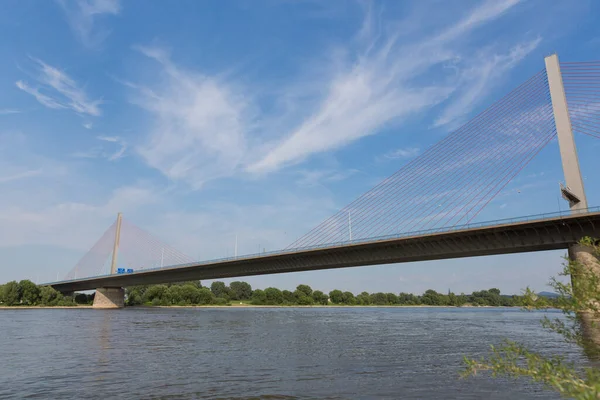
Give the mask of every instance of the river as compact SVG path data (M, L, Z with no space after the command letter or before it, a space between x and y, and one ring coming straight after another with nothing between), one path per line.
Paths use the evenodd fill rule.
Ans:
M129 308L109 311L88 309L34 309L0 310L0 398L82 399L86 398L167 399L188 398L259 398L374 399L560 399L554 393L526 380L493 379L485 376L459 379L463 355L480 356L488 353L489 344L499 344L505 337L517 340L544 354L563 353L574 361L583 357L577 348L564 343L560 337L542 330L538 321L544 316L541 312L525 312L518 309L428 308L221 308Z

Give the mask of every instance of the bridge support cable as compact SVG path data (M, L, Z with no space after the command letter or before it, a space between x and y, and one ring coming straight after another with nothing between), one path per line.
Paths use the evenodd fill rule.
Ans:
M560 64L568 107L572 126L574 132L584 134L596 138L600 138L600 61L591 61L587 62L561 62Z
M391 176L287 247L289 248L317 247L329 244L348 241L348 213L352 214L352 240L357 241L425 229L454 226L462 222L471 220L516 176L535 155L556 136L553 120L547 77L544 69L538 73L467 123L430 148Z
M437 176L452 159L462 155L463 159L473 156L473 152L466 152L464 147L474 143L472 132L479 131L479 137L484 137L483 130L477 129L486 118L493 114L494 109L489 108L472 120L470 124L451 134L427 150L422 156L415 159L367 193L362 196L345 208L351 210L358 216L354 219L362 231L362 237L368 237L364 230L368 229L367 222L374 226L383 219L389 220L389 210L399 204L408 204L407 199L412 199L424 200L419 197L427 199L422 186L424 179L430 180L428 187L432 186L431 178ZM289 247L317 244L315 243L324 241L323 237L331 233L333 227L341 223L333 223L345 212L342 210L339 214L335 215L309 233L302 239L303 243L297 243ZM507 96L497 103L501 108L514 102L517 92L512 96ZM522 85L521 89L526 90L535 84L536 76ZM330 225L329 229L324 229L323 225ZM310 236L314 240L307 242ZM477 146L471 146L472 151ZM536 75L542 75L542 71Z
M96 243L92 247L77 263L67 274L64 279L68 280L100 275L102 274L105 267L109 267L107 263L112 252L113 248L116 230L116 221L107 229ZM105 271L107 274L109 271Z
M122 223L121 248L122 252L133 269L138 270L163 267L190 263L195 261L193 258L177 250L124 218Z
M492 175L483 173L489 171L498 171L493 166L495 161L500 157L501 161L506 158L505 154L519 154L519 143L508 136L504 138L494 138L489 132L500 129L504 129L508 125L505 120L510 110L505 106L501 112L494 114L486 114L491 121L487 124L477 123L475 131L470 130L468 134L467 146L460 146L453 155L454 159L450 158L445 162L439 162L434 170L425 175L425 179L411 182L414 191L419 191L416 195L432 201L426 201L420 206L416 205L412 208L408 202L405 207L394 209L389 206L383 212L388 225L382 230L397 228L402 228L399 232L426 228L427 223L440 222L436 216L450 216L452 210L456 209L457 201L472 193L478 187L477 183L482 183ZM378 221L369 221L371 230L364 233L364 237L377 236L375 229L379 228ZM534 98L530 95L521 99L515 98L512 103L532 102ZM406 199L395 197L391 203L394 205ZM395 212L395 218L389 218L390 211ZM472 190L462 190L465 186ZM446 222L451 223L451 219Z
M489 108L464 127L433 146L420 157L414 160L375 188L364 195L346 208L352 208L353 215L359 215L352 220L358 225L362 237L370 237L364 231L375 226L382 220L390 221L390 210L398 213L403 211L410 210L410 205L415 203L415 199L421 202L431 200L426 196L433 196L425 190L432 187L439 188L439 183L435 179L453 162L477 161L476 158L481 152L476 139L486 142L485 131L481 129L484 121L496 112L493 108ZM313 245L322 240L324 236L331 233L332 229L322 229L323 224L314 231L320 231L320 236L309 233L304 239L312 236L312 242L302 244ZM513 96L509 96L497 103L501 109L511 105L518 96L519 92L515 91ZM522 91L528 90L535 81L536 76L521 86ZM400 203L409 207L397 208ZM326 222L330 225L335 216ZM443 191L437 190L438 195Z
M191 263L195 260L158 239L149 233L133 224L125 218L121 218L120 235L118 243L115 239L117 228L117 222L113 223L102 236L66 276L65 280L79 279L111 274L110 257L113 253L114 247L118 248L119 255L115 267L119 266L136 271Z

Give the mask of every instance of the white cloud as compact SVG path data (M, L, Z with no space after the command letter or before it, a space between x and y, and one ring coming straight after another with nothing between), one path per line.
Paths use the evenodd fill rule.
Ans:
M456 84L450 87L430 82L418 84L415 80L436 65L455 58L457 44L452 42L483 24L499 17L519 2L515 0L488 1L472 11L464 18L438 34L415 42L401 43L394 36L382 39L381 35L372 36L373 27L371 21L364 23L359 35L360 46L354 57L341 62L346 65L336 72L328 83L323 83L326 95L319 101L320 105L312 115L271 146L270 151L261 159L248 167L248 171L258 173L270 172L285 166L303 161L312 154L334 150L363 137L374 134L389 124L417 113L445 100L456 88Z
M120 144L120 148L116 150L113 154L111 154L108 158L109 161L114 161L123 157L125 152L127 148L128 147L126 143L122 142Z
M0 109L0 115L5 115L21 113L21 111L16 109Z
M51 97L43 94L39 92L39 89L30 86L26 83L20 80L16 82L16 86L20 89L31 95L35 97L38 102L45 106L49 108L56 109L62 109L66 108L65 106Z
M97 136L97 139L103 141L112 142L116 142L120 141L120 138L117 136Z
M71 249L88 250L104 231L113 221L118 212L133 213L137 210L156 202L160 196L151 188L138 185L120 187L114 190L106 200L98 203L70 202L60 202L40 207L26 207L19 204L3 204L0 208L0 224L4 229L0 230L0 241L3 246L17 246L25 244L32 244L53 245Z
M89 130L90 129L92 129L93 125L93 123L89 122L86 123L85 124L84 122L83 127Z
M329 52L332 56L320 65L318 79L293 81L279 88L279 97L271 99L283 109L283 113L262 110L252 90L240 84L235 76L211 76L201 72L187 70L175 64L166 50L156 47L135 47L139 52L158 63L163 80L149 84L120 82L137 93L133 102L150 112L155 123L148 139L135 147L146 163L171 179L186 182L194 188L200 188L206 181L239 173L264 174L301 162L313 155L338 149L365 136L376 134L386 127L400 124L410 117L417 115L446 100L462 83L455 80L449 84L446 75L430 71L452 60L459 71L472 71L476 64L462 40L480 26L497 19L517 4L517 0L491 1L469 11L455 23L434 34L427 33L416 40L401 41L395 30L378 22L383 16L369 8L364 22L354 41L347 46L336 48ZM516 62L531 50L517 46L506 58ZM474 102L485 93L486 80L479 84L481 90L470 94L470 101ZM499 60L507 65L512 65L510 61Z
M114 161L123 158L128 147L128 143L120 137L116 136L97 136L96 139L118 146L116 149L108 150L106 146L95 146L86 151L79 151L71 154L72 157L79 158L87 158L91 159L100 158L104 158L110 161Z
M298 185L303 186L310 187L322 185L328 183L343 181L360 171L354 169L350 169L345 171L327 170L302 170L298 171L300 178L296 182Z
M318 82L292 82L282 88L282 98L272 99L279 104L284 104L284 116L263 111L249 89L237 83L235 77L211 76L201 72L187 70L175 64L166 50L156 47L135 47L137 51L157 62L162 80L150 84L121 82L136 92L133 101L151 113L154 122L149 137L135 148L146 163L174 181L181 180L198 189L207 181L240 173L264 174L301 162L313 155L338 149L352 142L377 133L388 126L402 124L408 118L428 110L457 93L456 98L436 121L439 126L459 117L454 115L471 107L490 91L491 79L509 69L537 46L539 39L515 47L507 54L493 57L487 64L464 48L462 39L480 26L498 18L517 4L516 0L486 1L440 31L402 42L399 36L385 33L393 30L374 21L382 16L370 8L360 31L350 45L334 49ZM449 83L446 75L430 71L451 60L462 78ZM411 155L398 152L387 157L407 157ZM490 73L492 64L496 66L494 74Z
M208 180L231 175L241 162L246 150L245 133L247 122L246 114L247 100L232 86L217 78L182 70L172 63L164 51L156 48L141 47L137 49L145 55L158 61L166 78L162 85L152 89L129 84L138 91L137 103L152 113L155 123L155 127L148 140L136 149L151 167L155 168L171 179L187 181L193 188L198 188Z
M485 23L496 19L518 4L522 0L487 0L478 7L473 10L464 18L459 21L459 22L443 32L435 38L435 41L442 43L447 42L467 33L473 29Z
M83 44L88 47L95 47L105 40L111 31L97 27L97 19L105 15L118 15L121 9L120 0L57 0L60 5L63 9L67 17L68 22L71 28Z
M19 180L31 177L40 175L43 172L42 169L37 169L35 170L28 170L9 175L3 175L5 176L0 175L0 184L7 182Z
M397 159L412 158L420 154L420 148L416 147L407 147L405 148L400 148L393 150L386 153L382 156L377 159L381 160L392 160Z
M99 107L101 100L89 100L87 95L84 90L69 76L64 72L37 59L33 59L38 66L39 72L37 79L41 86L36 88L21 80L15 82L18 88L35 97L37 101L48 108L57 109L70 109L79 114L85 114L93 116L97 116L101 115L101 111ZM48 93L41 93L42 90Z
M470 68L463 70L458 79L456 94L454 97L434 123L436 127L454 123L456 125L463 121L478 103L479 100L493 88L499 85L502 81L501 77L508 71L516 66L523 58L536 49L542 39L539 37L530 41L521 43L512 48L507 54L497 54L491 55L485 51L478 55L478 62Z

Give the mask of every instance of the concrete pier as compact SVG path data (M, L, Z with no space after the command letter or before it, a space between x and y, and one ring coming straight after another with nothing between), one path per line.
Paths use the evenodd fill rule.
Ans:
M584 342L584 350L588 356L594 359L600 358L600 312L591 311L587 312L579 312L578 318L581 325ZM593 252L593 248L577 244L569 247L569 258L578 263L583 267L584 276L570 276L574 287L575 295L577 295L577 279L585 279L585 276L591 274L600 277L600 262ZM600 307L600 303L596 302L595 307Z
M123 288L97 288L96 291L93 304L93 308L104 309L116 309L124 307L124 298L125 292Z

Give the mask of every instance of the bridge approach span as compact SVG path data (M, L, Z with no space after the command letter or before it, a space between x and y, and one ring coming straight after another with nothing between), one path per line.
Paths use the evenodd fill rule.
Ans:
M600 210L557 217L468 228L436 233L420 234L353 244L342 244L325 248L292 250L273 254L257 255L204 263L194 263L126 274L109 275L52 283L48 284L63 293L107 287L124 287L138 285L239 277L245 276L386 264L527 252L566 249L584 236L600 237Z

